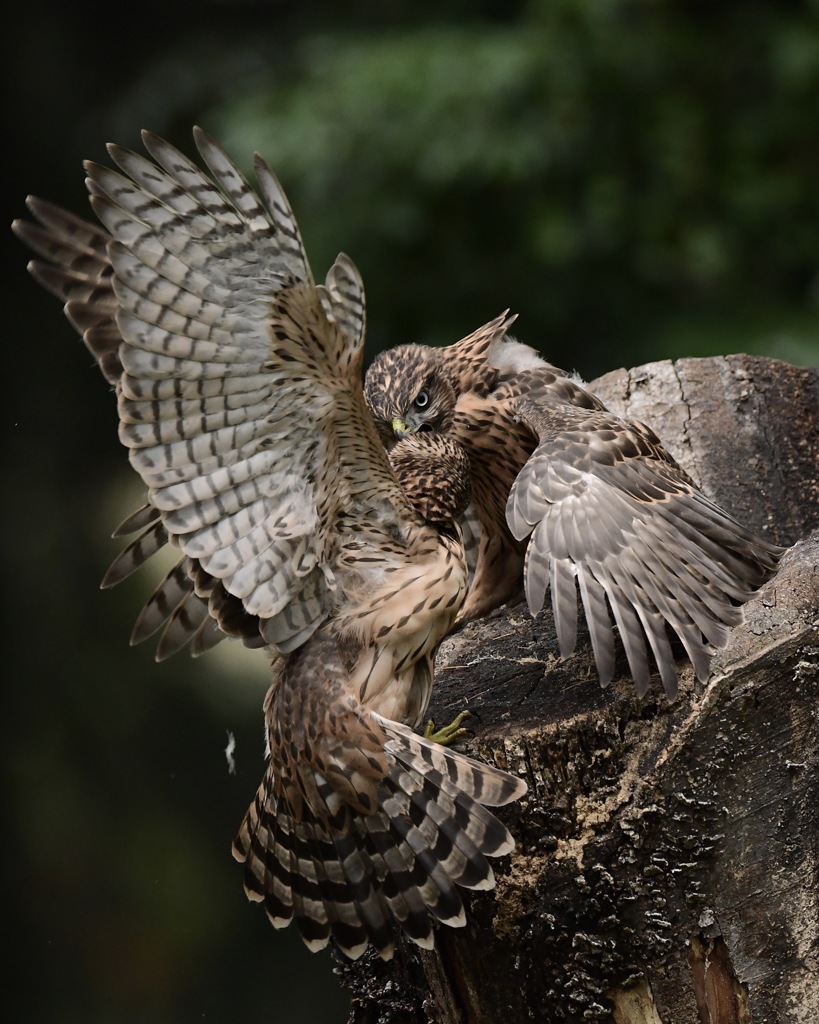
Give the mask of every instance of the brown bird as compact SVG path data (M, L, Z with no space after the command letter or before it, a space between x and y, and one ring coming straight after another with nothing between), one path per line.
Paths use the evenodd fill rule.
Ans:
M195 143L210 175L156 135L142 133L148 158L113 145L108 149L119 170L86 163L91 204L105 229L94 227L38 199L28 203L39 224L16 222L16 232L48 261L31 264L33 275L66 302L65 310L117 392L121 439L148 491L147 502L121 529L141 531L106 578L113 583L168 542L180 549L182 557L140 620L139 636L165 624L168 653L190 639L202 651L226 633L266 649L274 659L274 681L264 702L270 764L234 843L250 899L261 902L276 928L295 921L311 950L333 943L351 958L372 946L385 958L391 956L396 925L421 946L432 946L435 920L457 927L465 922L460 888L491 889L494 875L487 859L512 850L511 834L488 809L521 797L523 781L414 734L430 700L434 654L465 600L467 573L460 533L453 521L470 500L468 462L457 442L442 436L407 438L387 456L363 398L362 371L365 313L361 280L349 258L339 255L322 286L314 283L290 207L268 164L256 157L257 194L222 149L198 129Z
M714 650L725 646L729 631L743 620L742 605L775 571L783 549L753 535L701 493L647 425L618 418L578 380L544 361L534 350L506 337L514 318L504 314L457 343L442 349L406 344L379 354L367 372L364 393L388 448L401 438L429 430L456 439L470 455L473 501L465 518L478 542L472 585L459 619L466 622L525 595L532 614L540 612L549 589L561 656L569 656L576 646L579 590L601 683L610 684L615 671L614 618L639 695L648 691L651 672L646 640L669 698L677 695L677 666L667 626L680 640L701 681L707 679Z

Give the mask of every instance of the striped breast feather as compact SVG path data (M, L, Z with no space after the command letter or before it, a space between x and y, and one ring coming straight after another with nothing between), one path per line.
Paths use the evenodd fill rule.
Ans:
M334 587L332 526L340 511L386 498L401 515L406 507L363 404L361 374L365 312L362 282L350 258L340 255L321 286L314 283L295 220L280 185L266 163L256 157L257 192L225 152L200 129L193 133L205 169L156 136L142 133L147 156L110 145L115 168L86 163L91 206L113 239L108 246L122 369L119 385L120 436L168 533L183 552L243 602L247 614L261 618L263 635L284 650L308 637L326 615Z

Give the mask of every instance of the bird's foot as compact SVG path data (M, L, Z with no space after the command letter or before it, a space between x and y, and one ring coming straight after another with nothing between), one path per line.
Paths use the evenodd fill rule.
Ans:
M466 719L472 717L471 711L465 710L458 714L450 724L438 730L435 729L434 721L430 719L425 723L423 738L447 747L462 737L468 735L468 731L462 724Z

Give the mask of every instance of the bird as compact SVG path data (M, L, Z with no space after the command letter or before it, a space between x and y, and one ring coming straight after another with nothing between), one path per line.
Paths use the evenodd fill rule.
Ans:
M255 155L255 190L237 164L204 130L193 129L199 164L155 134L142 132L145 154L109 144L112 166L86 161L88 195L98 226L37 197L27 200L33 219L16 220L13 230L40 256L29 265L34 278L57 295L117 397L120 439L147 491L146 500L115 532L135 535L103 580L110 586L170 545L180 557L139 617L135 640L162 628L162 658L188 644L199 654L229 635L267 653L273 677L263 705L267 743L265 775L232 843L249 900L261 903L275 928L295 924L310 950L334 947L353 960L371 948L388 960L399 934L431 949L439 923L457 928L466 922L462 889L487 890L495 884L490 860L512 852L511 832L489 809L519 800L527 789L523 778L475 760L416 731L430 702L435 654L466 597L468 576L458 517L469 501L471 483L467 455L458 443L445 435L419 434L385 450L363 396L365 313L363 282L352 260L340 253L321 284L315 283L292 210L269 164Z
M365 373L365 396L387 448L408 436L431 433L454 438L469 454L473 498L464 516L471 572L470 591L458 617L460 625L525 599L533 616L540 614L549 591L560 655L567 659L577 647L578 595L586 618L599 681L605 688L615 678L615 624L638 695L643 698L652 685L652 658L669 701L679 696L678 666L671 640L677 638L701 682L708 680L715 651L726 646L730 631L744 620L742 605L774 574L784 549L752 534L699 490L648 425L617 416L575 375L549 364L536 350L509 336L516 317L507 311L458 342L439 348L410 343L379 352Z

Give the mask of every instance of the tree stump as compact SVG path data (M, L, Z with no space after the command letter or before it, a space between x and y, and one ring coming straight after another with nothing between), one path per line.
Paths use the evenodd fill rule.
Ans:
M466 707L475 714L472 737L461 749L526 777L530 790L522 802L499 812L517 838L515 852L497 863L497 890L467 896L468 925L462 930L439 928L434 952L401 941L390 964L369 955L355 964L339 961L338 973L353 995L350 1024L476 1024L611 1021L621 1024L808 1024L819 1020L819 723L819 371L746 356L658 363L609 374L590 385L614 411L649 423L706 493L752 529L790 548L777 575L746 607L746 620L715 659L710 681L703 687L681 663L680 698L668 704L659 685L642 701L635 698L624 657L618 664L620 678L606 691L598 684L587 636L581 629L575 655L560 660L550 613L533 619L522 605L471 624L445 642L440 651L432 713L442 723Z

